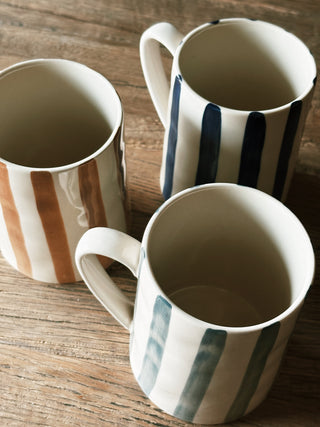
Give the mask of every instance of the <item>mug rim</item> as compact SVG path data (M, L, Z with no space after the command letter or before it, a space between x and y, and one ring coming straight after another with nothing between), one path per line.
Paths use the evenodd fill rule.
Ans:
M26 166L22 164L11 162L0 156L0 162L11 168L15 168L27 171L47 171L52 173L57 172L57 173L76 168L85 163L99 156L114 140L116 135L122 127L123 119L123 111L120 97L116 90L109 80L100 73L89 67L79 62L61 58L38 58L34 59L22 61L9 66L0 71L0 79L13 72L30 67L47 63L48 64L73 65L94 75L101 80L110 88L114 95L114 99L117 105L117 114L115 124L113 127L112 131L106 141L96 150L89 155L77 161L59 166L49 167L40 167Z
M141 246L145 251L146 256L144 260L147 264L149 272L153 279L154 285L158 291L176 310L189 319L194 322L198 322L208 328L215 329L219 328L231 333L245 333L260 330L275 323L279 322L289 317L302 303L313 281L315 272L315 256L312 244L309 236L304 226L295 214L280 201L258 189L231 183L209 183L185 189L177 193L164 202L155 212L150 219L144 232ZM166 293L158 282L150 262L149 254L149 243L151 232L162 213L178 200L186 197L191 193L199 192L221 187L230 188L235 188L241 192L245 191L254 193L261 198L269 199L272 202L286 214L291 217L304 236L305 244L307 247L309 265L304 277L304 283L301 287L300 291L297 296L290 304L288 308L269 320L252 325L246 326L226 326L221 324L208 322L200 319L188 313L175 304Z
M317 78L317 68L315 60L308 47L301 39L294 34L279 26L269 22L257 19L236 17L232 18L225 18L210 22L205 23L195 28L185 35L180 42L175 53L174 58L176 61L176 66L178 71L178 75L182 76L182 81L188 90L203 100L208 103L212 103L222 109L234 113L243 114L247 114L252 111L258 111L264 114L270 114L284 110L290 107L293 102L299 101L305 99L308 94L312 91L315 86ZM282 31L297 42L303 45L310 58L310 64L313 69L310 73L310 76L313 72L313 78L301 93L289 102L276 107L258 110L245 110L228 107L208 100L194 90L183 76L180 65L180 55L187 42L196 35L213 27L219 24L230 24L238 22L250 22L270 26Z

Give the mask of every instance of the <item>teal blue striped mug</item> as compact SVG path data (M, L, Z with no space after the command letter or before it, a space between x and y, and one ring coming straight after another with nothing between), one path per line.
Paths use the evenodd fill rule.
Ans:
M141 63L147 86L156 109L165 129L160 185L165 199L186 188L201 184L217 182L230 182L257 188L285 201L294 168L307 113L309 109L316 79L316 64L307 46L294 35L275 25L262 21L239 18L233 18L207 23L193 30L184 37L175 27L168 23L159 23L152 26L143 33L140 44ZM173 56L170 89L161 60L159 45L164 45Z
M168 200L154 213L147 226L141 243L135 239L119 231L107 228L95 228L87 231L80 240L76 252L76 263L82 278L95 296L116 319L130 331L130 360L133 373L145 395L165 412L183 420L196 423L212 424L232 421L252 411L266 396L278 371L283 354L314 274L314 254L308 234L296 216L278 200L259 190L234 184L217 184L203 185L182 191ZM100 264L96 255L104 255L119 261L129 268L138 279L137 296L134 304L125 297Z

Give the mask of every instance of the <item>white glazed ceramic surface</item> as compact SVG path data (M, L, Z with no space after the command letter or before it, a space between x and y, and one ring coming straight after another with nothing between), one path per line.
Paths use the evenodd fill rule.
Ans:
M82 236L76 251L76 262L82 277L91 291L111 314L125 327L130 330L130 360L133 372L142 390L161 409L181 419L198 423L219 423L234 420L251 411L264 399L271 386L280 365L281 359L314 274L314 254L308 235L299 221L280 201L258 190L233 184L208 184L181 192L164 203L149 221L141 243L123 233L107 228L93 228ZM202 299L197 307L197 300L203 289L203 284L213 290L218 286L235 295L239 303L245 298L261 314L261 322L248 321L247 326L237 326L238 318L232 326L205 320L205 308L212 307L210 314L215 318L215 300ZM125 264L138 279L137 295L134 306L121 292L100 265L95 254L111 257ZM194 292L186 312L174 302L178 291L189 285ZM225 321L231 320L239 305L232 302L224 305L223 314ZM189 314L195 308L197 316Z
M149 28L141 37L140 48L141 63L148 89L156 109L165 129L162 165L160 179L161 189L166 199L179 191L192 186L211 182L231 182L258 188L283 201L286 197L294 168L305 121L312 97L316 76L316 65L307 47L295 36L276 26L265 22L245 19L225 19L200 26L184 37L170 23L159 23ZM173 55L170 90L162 65L159 46L161 42Z
M80 279L74 260L75 246L84 232L93 226L107 226L126 231L124 180L124 166L122 133L123 121L121 103L112 85L101 75L80 64L63 60L50 59L29 61L10 67L0 73L0 206L0 238L2 254L13 267L36 280L61 283L72 282Z

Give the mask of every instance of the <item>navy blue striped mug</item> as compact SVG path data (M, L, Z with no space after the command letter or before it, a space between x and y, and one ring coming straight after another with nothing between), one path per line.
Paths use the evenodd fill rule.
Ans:
M294 169L300 142L316 79L316 64L307 47L296 37L278 26L261 21L234 18L207 23L195 29L184 37L175 27L168 23L159 23L146 30L141 37L140 54L143 72L153 102L165 129L162 166L160 176L160 185L165 199L186 188L205 183L230 182L257 188L281 200L285 199ZM170 88L161 62L160 43L172 53L173 59Z
M162 410L185 421L208 424L232 421L252 411L266 396L278 371L283 353L314 275L314 253L307 233L295 215L278 200L259 190L239 185L214 183L183 190L165 202L151 218L145 230L142 243L122 232L108 228L93 228L85 233L77 246L76 261L80 273L90 290L110 313L131 332L130 347L130 360L133 373L144 393ZM96 254L116 259L129 268L138 279L137 295L134 304L120 291L98 261Z

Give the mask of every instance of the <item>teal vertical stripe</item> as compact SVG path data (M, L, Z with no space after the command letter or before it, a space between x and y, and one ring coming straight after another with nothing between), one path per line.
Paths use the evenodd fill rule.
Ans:
M172 306L163 297L159 296L156 299L153 310L153 315L150 328L148 342L140 374L138 378L138 381L142 389L147 396L149 396L155 384L161 364L169 328Z
M280 322L277 322L264 328L261 332L253 352L243 379L235 399L229 410L225 420L227 422L234 420L242 416L245 412L257 388L261 376L265 367L266 362L277 338L280 327Z
M207 329L203 336L196 356L194 361L188 378L174 413L175 416L186 421L192 421L199 407L206 392L220 358L223 352L227 335L226 331Z

